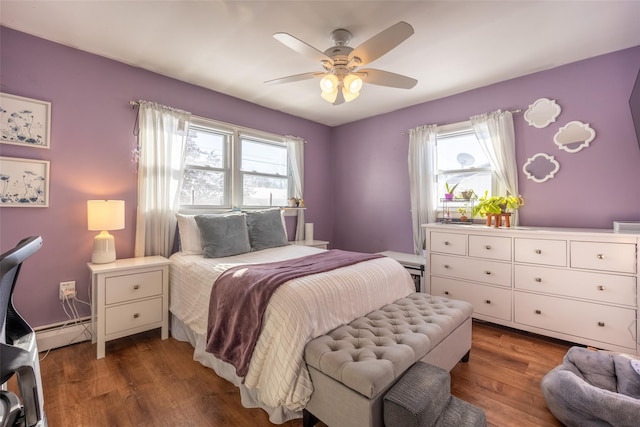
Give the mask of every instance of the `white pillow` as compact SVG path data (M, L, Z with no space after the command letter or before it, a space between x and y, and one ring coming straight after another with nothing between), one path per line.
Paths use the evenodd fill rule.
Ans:
M202 246L201 245L200 232L195 219L195 215L175 214L178 222L181 252L188 254L203 254Z

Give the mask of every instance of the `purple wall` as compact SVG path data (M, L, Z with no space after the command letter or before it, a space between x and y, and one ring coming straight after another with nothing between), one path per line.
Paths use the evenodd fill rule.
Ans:
M370 252L385 250L412 252L412 239L407 159L409 138L402 132L423 124L444 124L467 120L470 116L501 109L522 109L522 113L514 116L520 193L526 198L526 205L520 209L520 225L595 228L611 228L614 220L640 220L640 156L628 101L640 66L640 46L507 81L334 128L332 135L334 178L340 185L334 185L334 247ZM574 154L559 150L553 142L553 136L561 126L575 119L587 123L596 131L596 137L586 149ZM563 110L555 122L542 130L528 125L522 114L535 100L544 97L556 100ZM554 178L544 183L537 183L526 178L521 169L526 160L538 152L552 154L561 166Z
M86 230L86 199L113 198L126 200L126 229L114 232L119 259L133 255L135 229L136 177L131 159L135 113L128 104L129 100L146 99L188 110L196 115L280 134L292 134L306 139L305 192L307 222L315 222L316 238L331 241L332 247L364 251L393 250L411 252L412 245L407 163L408 136L401 133L420 124L457 122L494 109L525 108L540 97L555 98L564 110L555 123L543 130L528 126L521 115L515 115L518 165L539 151L554 155L562 166L554 179L540 185L520 175L520 189L528 204L520 210L522 225L565 226L610 228L612 220L640 220L640 155L627 102L640 64L640 46L367 119L333 129L201 88L5 28L0 28L0 91L52 102L51 150L0 144L0 156L51 160L50 206L46 208L0 208L0 251L5 252L26 235L43 235L44 247L26 265L14 299L19 311L35 326L67 320L57 298L59 281L77 280L80 298L87 299L89 276L86 264L90 257L94 232ZM558 127L574 119L589 123L598 134L589 147L575 155L558 150L551 140ZM89 313L83 305L82 314Z
M50 160L50 204L48 208L0 208L0 251L5 252L27 235L43 235L44 247L30 259L23 270L15 295L15 302L18 309L34 327L67 320L58 299L59 281L76 280L80 298L87 300L87 290L90 280L86 264L90 259L94 231L87 231L86 200L97 198L123 199L126 203L126 229L112 232L115 237L118 258L133 257L135 229L136 189L137 177L131 159L131 151L136 141L132 133L136 112L129 105L130 100L145 99L187 110L197 115L278 134L295 135L306 139L305 157L309 159L305 168L305 183L306 221L315 223L315 233L318 239L330 240L332 236L332 196L325 177L330 173L330 128L182 82L57 44L3 27L0 31L0 88L3 92L52 102L51 150L0 144L0 156ZM89 314L88 308L80 304L83 315Z

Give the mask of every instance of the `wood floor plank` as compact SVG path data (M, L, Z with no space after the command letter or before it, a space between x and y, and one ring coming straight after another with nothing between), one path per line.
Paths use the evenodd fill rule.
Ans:
M161 341L158 331L151 331L107 343L105 359L95 360L95 345L85 342L51 351L41 363L46 413L51 427L64 426L174 427L181 426L208 427L235 426L239 427L272 426L266 413L260 409L241 407L239 389L193 359L193 349L189 344L171 339ZM561 425L547 409L540 388L540 380L544 374L560 363L570 344L480 322L474 322L471 357L469 363L459 363L451 372L452 394L483 409L487 416L489 426L514 427L540 426L557 427ZM302 420L285 422L284 427L302 427Z

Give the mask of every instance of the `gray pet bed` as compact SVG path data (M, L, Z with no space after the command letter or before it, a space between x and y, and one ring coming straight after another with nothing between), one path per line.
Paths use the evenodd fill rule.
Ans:
M640 374L635 371L631 361L637 357L615 353L595 351L579 347L571 347L565 356L562 364L551 371L542 379L541 388L550 411L565 425L582 427L597 426L636 427L640 425Z

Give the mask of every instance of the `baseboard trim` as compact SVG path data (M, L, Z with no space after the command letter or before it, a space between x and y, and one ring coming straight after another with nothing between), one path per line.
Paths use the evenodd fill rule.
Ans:
M38 349L41 352L89 340L92 338L85 333L85 327L91 330L91 319L89 316L81 318L76 322L64 326L65 322L40 327L35 330Z

